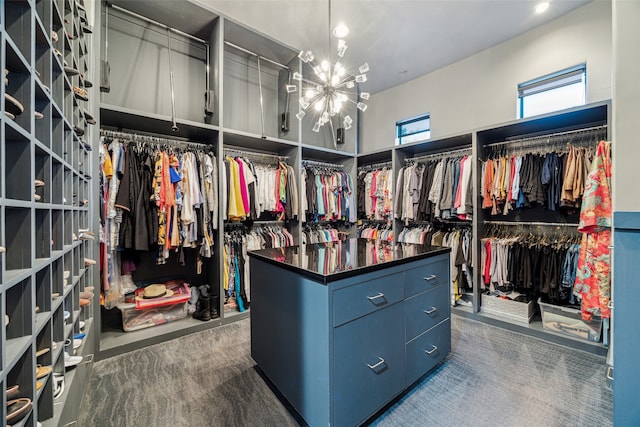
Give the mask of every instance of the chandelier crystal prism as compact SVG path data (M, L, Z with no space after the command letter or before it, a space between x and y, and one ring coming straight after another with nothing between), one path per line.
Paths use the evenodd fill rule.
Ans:
M366 82L369 65L365 62L352 72L346 69L342 62L348 47L345 39L339 38L337 42L337 60L318 60L311 50L303 50L299 52L298 57L306 65L302 68L308 70L308 76L298 72L294 72L292 78L300 83L301 93L299 99L299 111L296 117L301 121L312 108L315 113L314 118L313 132L320 132L321 128L327 124L334 130L334 121L346 130L352 127L353 119L346 112L346 104L351 103L361 112L366 111L367 106L363 101L369 100L370 94L362 91L358 96L356 85ZM329 26L330 30L329 39L331 44L331 1L329 1ZM287 93L295 92L294 85L286 85ZM334 134L334 144L336 142Z

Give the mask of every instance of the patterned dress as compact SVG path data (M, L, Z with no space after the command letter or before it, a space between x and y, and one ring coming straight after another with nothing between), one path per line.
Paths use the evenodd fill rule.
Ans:
M594 313L606 318L610 317L609 303L611 294L611 259L610 252L612 213L611 194L611 142L601 141L598 145L595 157L586 180L582 203L579 226L578 230L583 233L574 288L574 293L582 298L582 316L584 320L589 321Z

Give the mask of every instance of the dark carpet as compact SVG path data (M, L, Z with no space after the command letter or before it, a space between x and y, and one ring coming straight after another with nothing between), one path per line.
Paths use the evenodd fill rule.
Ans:
M444 363L371 423L376 426L612 426L612 395L605 382L605 366L603 358L463 318L452 317L452 353ZM292 426L300 425L259 374L250 355L249 319L187 336L95 363L81 406L79 426L146 426L150 427L261 426Z

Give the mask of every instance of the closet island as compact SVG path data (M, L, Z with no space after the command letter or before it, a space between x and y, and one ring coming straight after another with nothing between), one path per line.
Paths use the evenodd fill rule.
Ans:
M251 298L251 353L259 368L309 425L357 425L365 421L433 368L449 354L451 346L449 265L450 261L450 248L411 244L396 244L384 241L353 238L338 242L304 245L250 252Z

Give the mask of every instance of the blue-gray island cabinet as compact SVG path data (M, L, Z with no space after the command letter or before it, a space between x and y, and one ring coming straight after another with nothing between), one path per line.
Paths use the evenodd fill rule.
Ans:
M394 247L391 243L361 239L350 239L342 242L322 243L250 252L251 302L251 353L258 366L310 426L353 426L365 421L433 368L449 354L451 346L449 263L450 249L409 244L400 244Z

